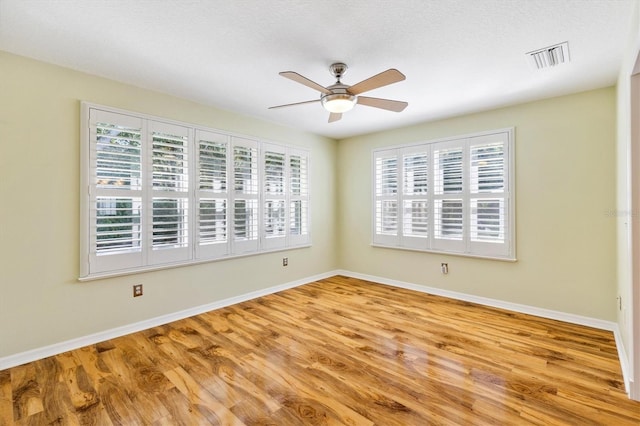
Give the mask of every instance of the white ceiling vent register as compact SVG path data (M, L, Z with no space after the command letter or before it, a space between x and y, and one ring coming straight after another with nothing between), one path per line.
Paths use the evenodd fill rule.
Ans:
M568 41L559 44L547 47L526 53L526 54L531 65L534 69L541 69L555 66L570 61Z

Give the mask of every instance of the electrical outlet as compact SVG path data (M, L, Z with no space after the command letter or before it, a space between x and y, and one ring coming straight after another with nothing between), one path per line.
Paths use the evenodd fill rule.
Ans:
M143 295L143 285L141 284L136 284L138 285L133 285L133 297L138 297Z
M619 296L617 297L618 301L618 306L620 311L622 311L622 296Z
M284 267L288 266L288 258L286 257L282 259L282 264Z
M448 268L448 263L441 263L441 270L442 274L448 274L449 269Z

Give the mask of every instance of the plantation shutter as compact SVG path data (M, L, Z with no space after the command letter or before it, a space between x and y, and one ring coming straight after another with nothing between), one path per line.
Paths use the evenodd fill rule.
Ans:
M288 158L289 176L289 228L289 239L288 244L294 246L304 245L310 243L309 216L309 160L307 152L300 150L290 149Z
M88 240L89 274L96 274L107 271L124 270L143 265L143 247L144 243L142 230L143 222L142 212L143 176L142 151L144 147L142 135L144 131L143 120L127 115L103 111L91 108L89 112L89 158L94 167L89 168L89 225Z
M375 177L374 188L374 243L386 245L399 245L399 223L400 219L399 184L400 175L398 158L399 154L398 150L393 149L391 150L378 151L374 153Z
M272 144L228 134L217 130L82 102L81 114L80 279L85 280L158 269L273 250L310 245L310 227L309 151L291 146Z
M223 256L229 253L230 236L229 187L229 181L228 170L230 153L228 136L208 131L196 130L195 138L197 153L197 175L196 197L197 201L196 218L196 257L200 259Z
M402 236L401 243L403 247L424 249L428 248L430 231L429 222L430 218L429 183L429 147L419 146L402 149L402 198L402 216L401 220L402 228Z
M466 225L465 216L466 212L465 201L466 195L465 191L466 179L464 171L464 159L466 155L464 145L460 140L448 143L437 143L433 149L433 229L432 248L439 250L458 252L464 252L466 243L465 239Z
M286 241L288 222L288 215L289 209L286 203L287 199L287 175L286 148L279 146L266 143L263 147L262 157L263 175L263 225L262 231L263 237L262 243L265 250L283 247L286 245Z
M182 126L154 121L149 121L148 138L151 152L148 158L148 173L151 184L150 195L147 204L147 225L149 244L151 249L148 253L148 261L150 265L184 261L191 259L189 219L190 210L189 201L189 147L190 129Z
M231 162L232 172L232 183L230 207L231 216L232 253L239 254L258 251L259 245L259 235L258 228L259 214L258 157L258 142L251 140L233 137L232 142Z
M403 146L391 149L381 149L373 151L373 233L373 245L514 260L515 256L514 214L513 209L513 131L508 129L472 136Z
M509 203L507 182L508 148L507 133L470 138L470 166L470 190L469 198L470 224L470 251L480 251L488 255L505 256L510 253L509 218L508 219Z

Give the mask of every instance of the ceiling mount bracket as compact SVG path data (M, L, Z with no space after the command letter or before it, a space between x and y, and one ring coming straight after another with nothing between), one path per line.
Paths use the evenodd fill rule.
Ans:
M337 80L339 83L342 76L346 71L347 69L348 68L346 64L342 63L333 63L329 68L331 73Z

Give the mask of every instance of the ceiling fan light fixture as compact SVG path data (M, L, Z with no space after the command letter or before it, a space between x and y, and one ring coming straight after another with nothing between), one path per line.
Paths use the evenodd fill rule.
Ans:
M339 81L348 67L343 63L335 63L330 66L330 71L336 79L335 84L325 87L293 71L285 71L278 73L283 77L313 89L321 93L320 98L313 100L274 106L268 109L272 109L320 102L325 110L330 112L328 123L336 122L342 118L342 114L354 108L355 104L360 104L370 107L397 112L402 112L409 103L400 101L379 98L360 96L362 93L402 81L406 78L399 70L391 68L350 86Z
M356 103L356 96L345 93L335 93L333 94L326 95L321 98L321 102L324 108L331 113L343 113L353 109Z

